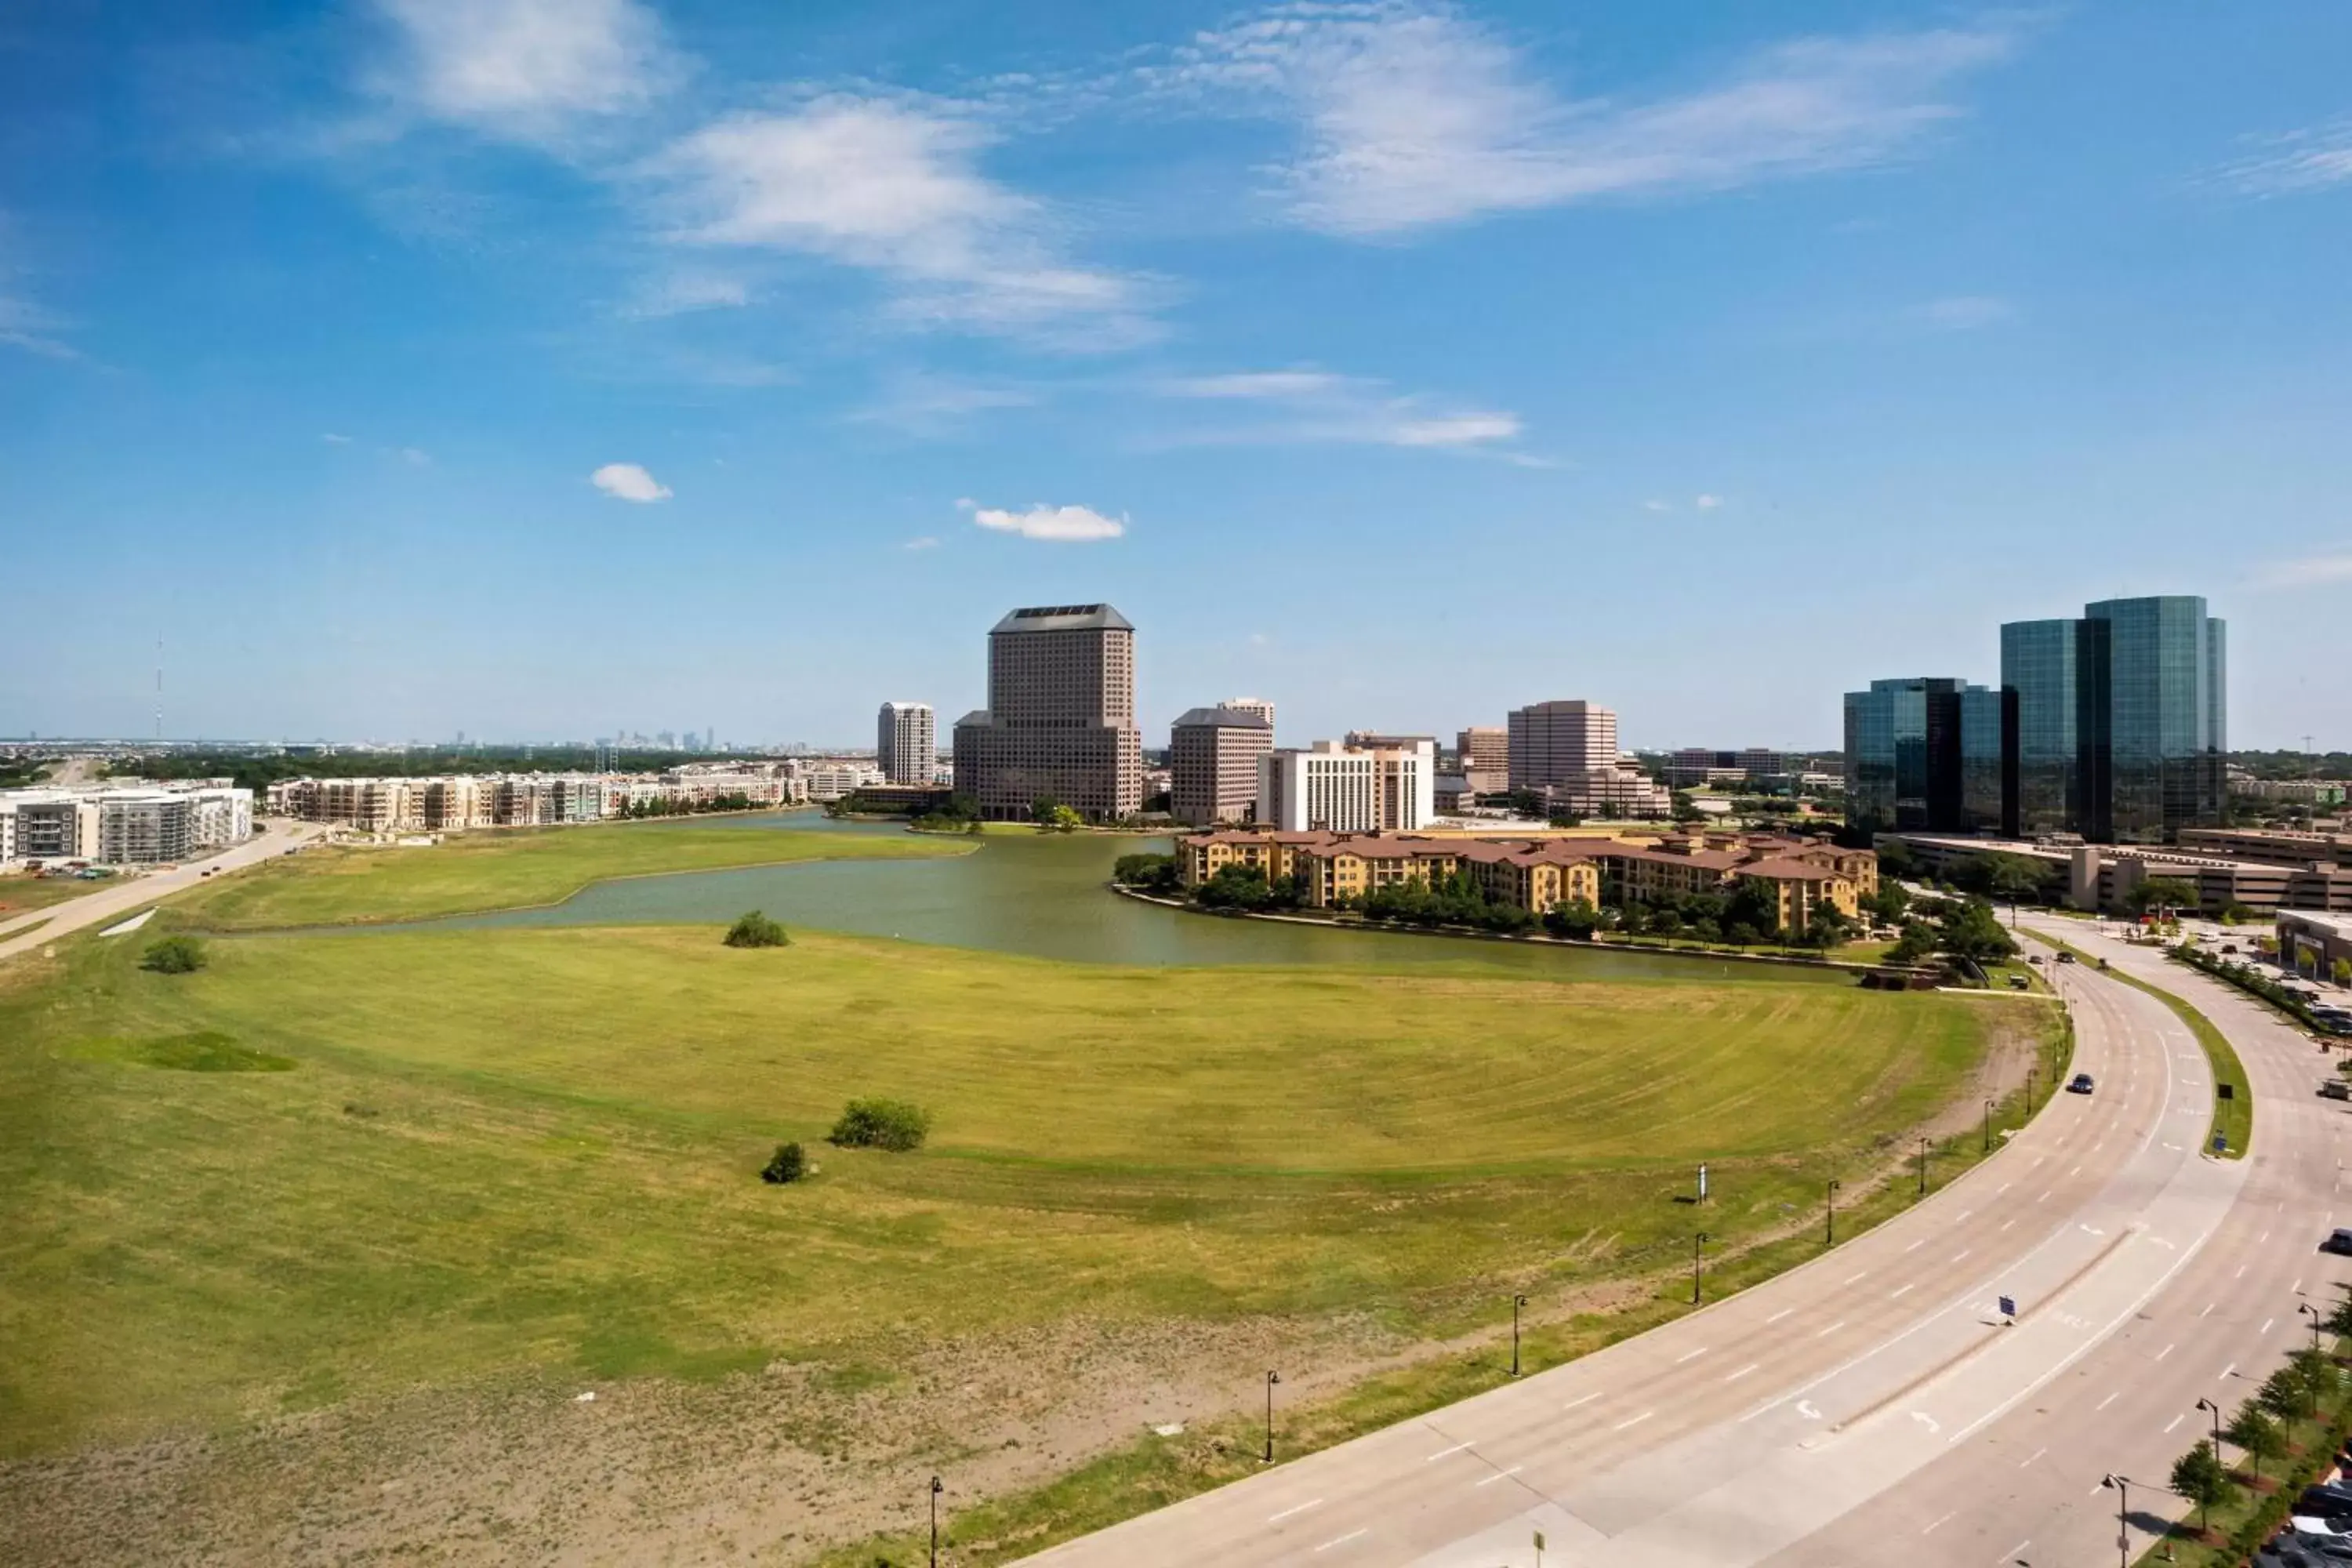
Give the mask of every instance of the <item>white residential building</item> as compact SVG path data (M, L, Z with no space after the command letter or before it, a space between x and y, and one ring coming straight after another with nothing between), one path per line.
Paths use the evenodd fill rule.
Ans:
M28 861L79 860L128 865L172 863L243 841L252 834L251 793L220 779L43 787L0 792L0 867Z
M1435 819L1435 748L1426 742L1409 749L1359 750L1325 740L1305 749L1276 749L1260 759L1257 822L1282 831L1326 830L1342 832L1412 831L1427 826Z
M921 784L932 783L937 763L935 717L931 706L917 702L888 701L881 706L877 719L877 762L887 783Z

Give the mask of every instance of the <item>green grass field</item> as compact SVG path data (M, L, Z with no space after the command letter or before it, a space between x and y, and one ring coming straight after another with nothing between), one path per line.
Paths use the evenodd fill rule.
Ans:
M86 880L66 877L40 878L25 872L0 876L0 921L53 906L100 889L121 885L119 878L96 879Z
M726 868L819 858L907 858L967 853L971 844L922 835L874 836L657 821L494 831L457 836L436 847L320 847L269 862L204 888L174 905L186 924L216 931L247 931L407 920L558 903L592 882L621 877Z
M1871 1168L1889 1138L1958 1096L1982 1053L1985 1009L1962 1000L1756 979L1589 984L1500 977L1470 963L1394 975L1367 970L1121 969L800 933L785 950L728 951L715 928L669 927L217 938L207 970L178 978L138 971L134 943L68 942L57 961L0 969L0 1454L18 1455L505 1373L709 1375L786 1356L863 1367L897 1346L1053 1322L1357 1312L1433 1335L1490 1318L1496 1281L1587 1279L1665 1263L1687 1247L1691 1166L1710 1161L1716 1195L1706 1223L1725 1246L1811 1210L1824 1176ZM257 893L210 889L179 921L348 920L387 900L407 912L574 884L580 866L440 873L418 853L364 880L332 862L307 886L298 864ZM937 1116L930 1147L908 1156L831 1150L817 1142L846 1097L868 1092L916 1099ZM754 1173L782 1139L809 1142L824 1168L806 1186L768 1188ZM728 848L784 837L734 830Z

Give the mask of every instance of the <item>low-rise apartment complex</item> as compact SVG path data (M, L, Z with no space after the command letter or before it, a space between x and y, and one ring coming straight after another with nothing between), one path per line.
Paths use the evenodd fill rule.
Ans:
M40 787L0 792L0 868L26 863L79 860L114 865L171 864L245 841L252 833L252 792L222 780L153 782L129 781L95 785Z
M803 765L794 761L753 767L691 766L657 774L531 773L367 778L304 778L276 782L268 789L268 809L276 814L376 835L459 832L476 828L586 823L654 811L695 809L715 801L740 798L765 807L803 803L813 796ZM865 765L855 776L878 782L878 771Z

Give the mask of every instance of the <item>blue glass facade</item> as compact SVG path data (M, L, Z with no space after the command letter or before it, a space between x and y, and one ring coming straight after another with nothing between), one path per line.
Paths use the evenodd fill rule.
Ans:
M1863 831L1989 832L2000 826L2003 805L2003 693L1950 678L1907 678L1874 680L1867 690L1847 693L1844 698L1847 812L1850 825Z
M2015 710L2013 737L2005 752L2014 781L2011 809L2005 814L2004 832L2025 837L2074 830L2082 808L2079 780L2077 623L2072 619L2055 619L2006 624L2001 628L2001 684Z

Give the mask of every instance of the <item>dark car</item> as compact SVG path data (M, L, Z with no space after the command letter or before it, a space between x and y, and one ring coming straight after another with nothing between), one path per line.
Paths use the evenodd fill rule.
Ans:
M2336 1227L2322 1245L2322 1250L2334 1254L2352 1256L2352 1228ZM2347 1492L2347 1500L2352 1502L2352 1492Z
M2075 962L2072 952L2061 951L2056 956L2056 962L2060 963L2071 963Z
M2325 1517L2352 1511L2352 1488L2340 1483L2321 1483L2306 1488L2298 1499L2294 1512L2298 1515Z
M2088 1095L2094 1092L2095 1081L2092 1076L2086 1072L2077 1072L2068 1083L2066 1087L2068 1092Z

